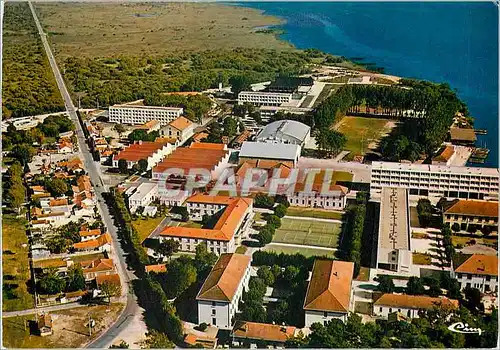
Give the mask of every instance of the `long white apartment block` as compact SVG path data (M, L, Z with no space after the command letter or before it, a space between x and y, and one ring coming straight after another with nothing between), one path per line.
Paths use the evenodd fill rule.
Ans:
M153 106L131 105L115 105L109 107L109 121L114 123L129 124L142 124L154 120L158 120L162 126L166 126L171 122L180 117L183 113L183 108L179 107L165 107Z
M243 91L238 94L238 104L250 103L257 106L279 106L284 103L290 103L292 99L292 93L279 93L256 91Z
M454 198L487 199L498 199L499 187L499 170L494 168L464 167L421 164L412 164L389 162L373 162L371 170L370 192L372 197L379 197L383 187L395 187L408 189L410 195L430 196Z

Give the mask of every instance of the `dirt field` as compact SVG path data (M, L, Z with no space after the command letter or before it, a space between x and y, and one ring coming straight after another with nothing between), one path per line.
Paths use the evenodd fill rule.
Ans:
M43 25L49 33L50 39L58 56L114 56L122 54L135 55L146 53L150 55L159 54L167 52L224 49L239 47L290 49L291 45L277 39L273 33L258 33L256 28L280 24L280 19L262 14L257 10L234 6L209 3L136 3L119 4L113 3L35 3L36 9Z
M30 333L30 328L34 326L35 315L30 315L22 317L3 318L3 346L10 348L76 348L81 347L92 339L96 338L106 325L110 324L118 315L123 308L124 305L120 303L115 304L76 308L72 309L52 312L51 315L53 323L53 334L49 336L43 337ZM88 336L88 326L89 311L91 316L96 322L93 332L92 337ZM24 324L25 322L30 325L25 329Z

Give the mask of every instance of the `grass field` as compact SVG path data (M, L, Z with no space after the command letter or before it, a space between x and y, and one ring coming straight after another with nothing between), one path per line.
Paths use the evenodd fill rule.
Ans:
M309 217L325 219L341 220L343 213L337 211L309 208L298 207L294 207L290 206L287 210L286 216Z
M106 325L116 318L124 306L120 302L116 304L77 308L51 312L54 332L51 336L41 337L30 332L30 327L34 327L35 315L29 315L22 317L2 318L3 340L3 345L8 348L78 348L82 346L99 335ZM92 339L88 335L88 329L87 325L89 312L96 323L96 325L93 330ZM29 325L26 330L24 326L25 322Z
M28 256L28 238L26 234L25 224L25 220L17 218L13 216L4 214L2 218L2 251L3 255L2 259L3 285L3 302L2 311L14 311L32 308L34 305L33 295L29 293L27 284L30 279L30 272Z
M412 253L412 258L413 264L420 265L431 265L432 263L432 259L430 254L418 253Z
M476 244L481 244L493 246L497 247L498 241L498 239L493 237L487 237L483 238L481 237L477 237L459 236L453 235L452 238L452 243L454 246L461 245L465 247L469 241L474 240L476 241Z
M156 217L154 218L140 219L132 221L132 223L133 227L137 230L141 239L141 242L145 240L158 225L160 224L164 217Z
M235 253L240 254L245 254L247 250L247 247L245 246L240 246L236 249Z
M274 33L258 32L255 28L280 24L281 20L272 16L264 15L258 10L229 5L200 3L171 3L55 3L35 4L41 22L47 31L58 56L96 56L139 55L145 53L151 55L169 52L229 49L240 47L275 49L291 49L291 44L278 40Z
M276 230L273 238L273 242L318 246L323 247L330 247L334 248L338 246L338 241L341 229L341 225L333 222L322 222L310 220L290 219L286 218L282 220L282 224L280 228Z
M334 251L316 248L303 248L283 246L269 245L262 250L267 251L272 251L276 253L294 254L299 253L307 257L314 256L318 256L320 257L325 256L330 258L334 258Z
M351 151L353 155L364 155L369 148L373 148L378 140L385 134L389 133L391 128L390 126L392 121L388 119L376 118L369 118L348 116L343 118L339 125L337 130L345 135L348 141L343 149Z

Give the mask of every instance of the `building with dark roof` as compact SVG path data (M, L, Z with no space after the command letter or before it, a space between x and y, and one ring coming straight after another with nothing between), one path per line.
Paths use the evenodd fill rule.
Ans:
M265 91L271 92L290 93L296 92L300 86L311 86L314 84L314 80L310 77L288 77L285 76L277 78L266 87Z
M318 323L325 324L334 318L339 319L345 322L351 307L352 293L352 287L351 287L354 269L354 263L350 262L321 259L317 259L314 263L312 274L306 294L303 308L305 312L305 326L309 327L314 323Z
M238 305L240 301L244 290L247 290L250 276L250 267L251 257L240 254L222 254L212 269L201 288L196 298L198 305L198 323L206 323L224 329L231 329L234 315L238 312Z

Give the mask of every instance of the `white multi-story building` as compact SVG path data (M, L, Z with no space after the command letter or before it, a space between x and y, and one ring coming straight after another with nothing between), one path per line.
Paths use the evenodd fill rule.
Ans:
M452 272L452 276L456 278L460 284L462 289L467 287L476 288L483 292L493 291L498 292L498 257L495 255L486 255L474 254L459 266Z
M260 106L264 105L267 106L279 106L284 103L290 103L292 99L292 93L277 93L273 92L253 91L243 91L238 94L238 104L249 103L253 105Z
M152 182L144 182L139 185L134 193L128 198L129 208L131 213L135 213L138 207L145 207L158 198L158 183Z
M392 312L398 312L403 316L411 318L419 318L419 314L438 307L450 309L454 310L458 308L459 305L457 300L451 299L445 297L439 298L420 295L392 294L383 294L379 299L374 302L373 307L373 313L375 316L387 318Z
M382 191L380 210L380 214L378 236L377 261L377 268L402 273L409 273L411 269L412 259L412 252L410 246L411 241L410 236L410 223L408 197L407 189L401 188L393 188L385 187Z
M383 187L399 187L408 189L411 195L431 196L455 198L486 199L498 199L499 185L499 170L492 168L466 167L446 166L422 164L412 164L388 162L373 162L371 172L371 186L370 184L371 197L379 196Z
M315 323L320 323L325 325L332 319L339 319L345 322L351 309L352 297L352 278L354 270L354 263L334 260L319 259L315 260L311 277L306 294L303 308L305 312L305 327L309 327Z
M206 279L196 298L198 306L198 323L204 323L212 325L222 329L231 329L233 324L233 319L238 310L238 305L241 299L243 292L247 290L250 277L250 267L251 257L240 254L222 254Z
M253 200L249 198L218 196L213 196L197 194L189 198L186 202L187 209L191 220L201 220L204 215L213 215L219 211L223 210L219 218L214 227L210 229L172 226L166 228L160 234L160 240L172 239L180 243L179 250L194 252L198 244L202 242L206 242L208 250L217 254L230 253L234 252L237 245L241 243L242 239L247 237L253 218Z
M183 108L179 107L168 107L152 106L132 105L124 104L120 105L109 106L109 121L113 123L128 124L143 124L150 121L155 120L159 121L162 126L166 125L179 117L183 114Z

